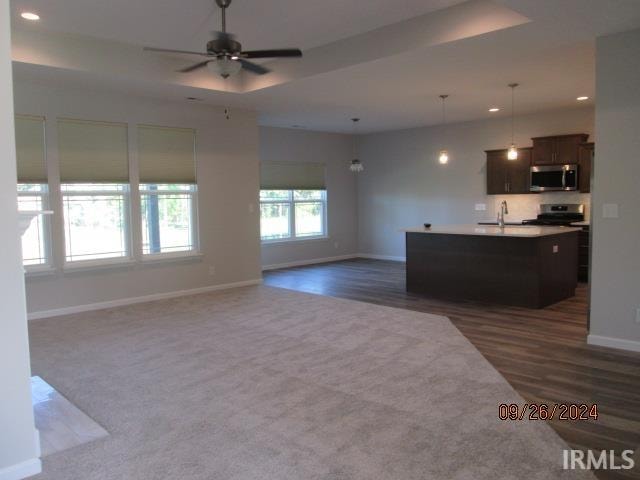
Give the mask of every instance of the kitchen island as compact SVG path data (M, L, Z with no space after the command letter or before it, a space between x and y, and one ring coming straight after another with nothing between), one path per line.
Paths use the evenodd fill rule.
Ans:
M573 296L577 285L578 228L560 227L512 226L444 225L406 229L406 285L407 291L444 299L477 301L534 308L541 308Z

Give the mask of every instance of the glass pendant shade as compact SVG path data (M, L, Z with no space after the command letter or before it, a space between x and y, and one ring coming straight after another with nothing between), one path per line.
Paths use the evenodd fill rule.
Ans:
M357 159L353 159L351 162L350 169L353 172L357 172L355 173L361 172L365 169L362 163Z
M443 165L448 163L449 159L448 151L446 150L442 150L439 152L439 156L438 159L440 164L444 164Z
M242 67L241 63L225 56L222 56L208 63L207 67L209 70L225 79L231 76L235 75L240 71Z
M511 89L511 144L509 148L508 147L507 158L509 160L517 160L518 156L518 152L514 140L514 130L515 108L515 97L514 93L516 87L520 86L518 83L512 83L508 85Z
M355 137L357 133L357 124L360 119L358 118L352 118L353 134L352 143L353 155L353 159L349 167L350 171L356 173L362 172L364 169L362 162L357 158L358 154L357 153L357 143Z

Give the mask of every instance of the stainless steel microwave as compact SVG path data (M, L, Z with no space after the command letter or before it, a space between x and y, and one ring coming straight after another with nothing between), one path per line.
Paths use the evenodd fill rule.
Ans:
M534 192L557 191L573 191L578 190L578 165L545 165L541 166L535 166L531 167L530 182L530 191Z

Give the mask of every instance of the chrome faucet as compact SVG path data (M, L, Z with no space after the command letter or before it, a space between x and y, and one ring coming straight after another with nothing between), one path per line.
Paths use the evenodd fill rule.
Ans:
M500 207L500 211L497 218L498 225L501 229L505 227L504 215L509 214L507 202L506 201L502 201Z

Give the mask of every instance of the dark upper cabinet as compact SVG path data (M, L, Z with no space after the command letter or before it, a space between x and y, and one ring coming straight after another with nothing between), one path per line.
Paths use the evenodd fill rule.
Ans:
M487 159L487 194L519 194L530 193L529 186L530 181L529 177L530 173L531 158L532 148L520 148L518 151L518 160L507 160L507 149L497 150L490 150L486 151Z
M532 161L532 165L559 164L579 164L579 147L586 142L588 138L588 134L571 134L569 135L564 135L532 138L533 142Z
M591 174L594 155L594 143L584 143L578 146L579 184L579 189L581 193L590 193L591 183Z

